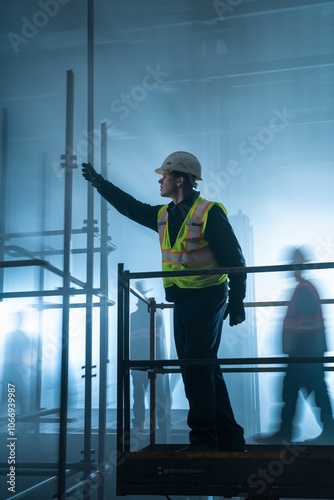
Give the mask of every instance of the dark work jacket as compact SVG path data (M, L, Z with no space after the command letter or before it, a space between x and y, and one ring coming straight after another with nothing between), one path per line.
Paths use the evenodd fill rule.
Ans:
M283 324L283 330L282 345L284 353L296 357L310 357L317 356L321 357L327 349L324 323L321 305L320 298L316 289L312 283L302 278L295 289L289 304Z
M214 205L209 211L205 233L205 237L220 267L245 267L245 260L238 241L225 213L218 205ZM130 195L108 181L104 181L98 192L123 215L144 226L158 232L158 212L163 205L152 205L140 202ZM168 221L170 241L173 247L182 224L195 200L199 197L199 192L193 191L190 195L176 206L173 201L169 203L168 212ZM225 284L201 289L183 289L174 285L165 289L166 293L166 300L170 302L178 302L198 297L202 294L225 294ZM229 273L229 300L235 302L242 302L245 296L246 286L246 273Z

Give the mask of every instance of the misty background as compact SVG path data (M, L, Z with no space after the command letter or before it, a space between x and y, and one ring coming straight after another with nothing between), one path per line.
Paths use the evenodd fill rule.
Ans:
M263 266L287 263L285 247L308 244L311 262L334 262L334 235L333 230L334 138L334 1L300 0L246 0L221 2L208 0L128 0L124 2L95 0L94 37L94 130L87 129L87 9L84 0L18 0L1 3L0 32L0 89L2 166L6 162L6 177L2 176L2 240L4 261L23 257L12 247L16 245L62 269L65 177L61 157L65 153L66 75L70 69L74 74L74 153L78 167L73 170L72 228L81 229L87 216L87 184L81 174L81 163L87 161L89 148L94 145L94 167L100 172L101 122L108 128L108 179L141 201L159 205L158 175L153 172L172 151L183 150L194 153L203 165L203 180L198 187L204 197L224 203L238 235L238 214L246 220L242 240L248 265ZM41 402L33 402L47 408L57 404L59 394L61 299L48 297L42 320L36 298L18 296L1 300L1 346L16 326L16 311L24 311L21 327L32 345L43 338ZM161 262L157 234L126 219L109 206L108 214L109 232L113 249L108 258L109 298L117 303L117 263L132 271L160 271ZM222 342L221 357L281 356L280 336L285 307L263 307L249 313L247 325L227 330ZM227 375L239 421L248 423L250 408L254 408L254 418L249 425L249 433L271 430L276 410L276 386L279 395L280 374ZM84 411L82 369L85 353L85 311L79 307L71 311L70 346L70 406ZM266 273L251 277L247 300L266 301L288 300L295 284L290 273ZM21 292L41 289L38 270L14 268L3 273L3 292ZM117 306L109 307L108 408L116 408L116 344ZM317 270L306 274L314 280L322 299L334 298L334 270ZM325 305L324 309L329 355L334 351L334 328L333 305ZM81 281L87 280L85 254L71 255L71 274ZM93 310L93 363L98 365L99 333L99 311ZM182 386L176 380L172 403L175 409L187 409ZM305 407L306 438L319 434L317 422ZM43 290L62 287L62 278L46 272L43 279ZM169 311L164 311L168 352L173 353ZM149 283L158 302L165 300L160 280ZM72 248L86 246L85 233L72 235ZM94 193L94 217L100 226L100 196ZM98 408L98 376L93 379L93 408ZM99 281L99 260L95 255L94 284ZM31 375L28 392L33 400L35 374ZM331 395L333 401L333 377L327 373ZM0 374L6 361L0 353ZM31 346L30 365L36 363ZM45 231L60 231L57 235L45 235ZM243 386L241 394L232 389Z

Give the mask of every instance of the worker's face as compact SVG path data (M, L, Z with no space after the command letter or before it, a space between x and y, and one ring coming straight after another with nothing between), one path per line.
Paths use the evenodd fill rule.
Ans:
M178 177L173 174L170 170L165 169L162 178L159 179L160 189L160 193L162 197L168 197L173 198L177 192L178 190Z

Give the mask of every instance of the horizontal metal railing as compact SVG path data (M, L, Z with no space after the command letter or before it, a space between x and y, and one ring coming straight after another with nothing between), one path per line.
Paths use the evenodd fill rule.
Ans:
M173 308L173 304L159 304L143 295L130 284L130 280L141 280L174 276L216 275L220 274L243 273L249 274L256 273L289 272L299 270L325 270L334 268L334 262L290 264L265 266L254 266L238 268L221 268L214 270L190 270L170 272L163 271L151 272L132 272L124 270L123 264L119 264L118 269L118 375L117 416L117 445L119 454L130 450L130 369L144 370L153 375L150 379L150 388L153 394L150 398L150 444L155 444L155 419L154 396L155 392L154 381L156 373L181 373L181 366L195 364L219 364L224 372L285 372L288 364L299 363L323 363L326 371L334 371L334 356L314 357L292 357L282 356L253 358L220 358L212 360L203 359L193 360L176 359L154 360L155 343L154 313L157 308ZM129 304L130 292L148 305L151 314L150 349L150 360L131 360L129 353ZM263 301L259 302L245 302L245 308L281 306L289 305L289 301ZM321 304L334 304L334 299L322 299ZM127 436L126 441L123 436Z
M288 264L277 265L259 266L235 267L197 270L171 271L140 272L133 272L122 270L121 272L123 279L127 280L134 279L139 280L139 279L183 276L219 275L235 273L250 274L272 272L294 271L299 270L309 270L330 269L334 268L334 262L322 262L320 263Z
M9 248L10 248L20 255L22 255L28 258L22 259L0 261L0 269L26 268L35 267L41 267L55 275L64 278L64 271L51 264L45 260L35 258L33 254L21 247L12 244ZM37 290L13 292L0 291L0 299L19 298L53 297L64 296L64 289L60 287L54 290ZM69 288L69 295L83 295L87 294L87 283L70 275L69 282L81 288ZM106 296L100 288L94 288L92 291L93 295L100 298ZM75 304L69 304L71 308L87 307L85 303L77 303ZM114 302L106 297L110 306L114 305ZM101 307L101 303L94 303L92 307ZM54 307L62 307L62 304L55 304Z

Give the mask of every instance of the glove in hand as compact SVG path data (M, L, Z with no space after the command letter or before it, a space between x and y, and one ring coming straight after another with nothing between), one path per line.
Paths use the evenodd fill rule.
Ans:
M234 326L239 324L245 321L245 313L244 306L242 302L235 303L231 303L229 302L226 307L223 318L225 320L229 314L229 324L230 326Z
M97 173L93 167L90 163L83 163L82 166L82 174L83 176L87 181L91 182L93 187L99 188L102 184L104 180L103 176Z

